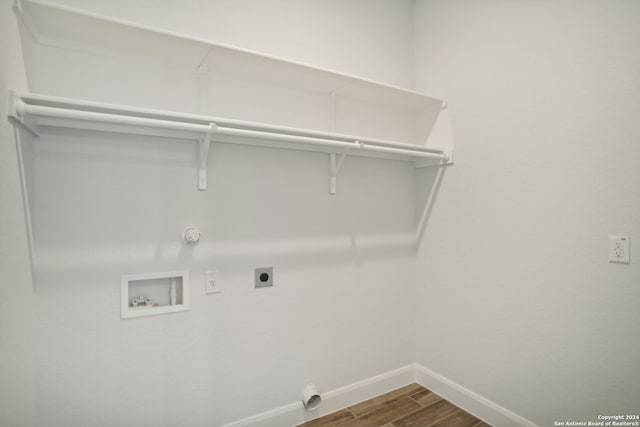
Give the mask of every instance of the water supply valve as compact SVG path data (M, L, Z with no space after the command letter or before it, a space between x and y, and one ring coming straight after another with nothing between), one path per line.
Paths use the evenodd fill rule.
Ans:
M193 244L197 243L200 239L201 233L199 228L194 226L189 226L184 230L182 234L182 241L188 244Z

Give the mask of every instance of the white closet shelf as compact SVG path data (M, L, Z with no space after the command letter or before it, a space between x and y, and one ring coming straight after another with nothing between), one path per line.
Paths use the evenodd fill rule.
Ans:
M412 91L337 72L121 20L63 6L44 0L14 0L16 14L27 30L22 36L33 65L48 70L33 79L39 91L65 96L72 92L84 93L83 89L97 97L94 101L31 93L12 93L11 120L36 135L52 127L68 128L169 137L199 141L198 189L207 189L207 162L211 142L241 144L329 153L330 194L335 194L337 176L346 156L351 155L413 161L417 167L451 164L452 150L424 147L439 113L447 105L443 100ZM156 67L178 67L181 76L194 82L199 114L176 112L126 105L133 99L143 104L149 102L148 95L157 92L155 87L146 85L146 80L133 81L118 73L118 65L130 62L144 61L144 69L155 75ZM113 92L92 91L100 77L115 88ZM99 58L110 57L113 74L103 74ZM73 65L82 70L96 74L87 79ZM207 100L217 113L208 116ZM72 51L74 61L54 60L50 58L68 58ZM168 78L159 82L170 84L175 82ZM78 84L69 84L75 77L80 79ZM109 103L102 102L116 93Z
M198 189L207 189L207 162L210 143L215 142L255 145L298 150L326 152L330 154L330 166L331 176L330 193L335 193L335 178L346 155L369 156L411 161L432 160L435 165L448 164L451 159L451 152L444 150L385 140L304 129L199 115L165 111L56 97L47 95L10 92L11 106L10 119L38 137L41 127L61 127L113 132L158 135L183 139L196 139L200 149ZM341 155L338 163L336 155Z
M37 137L55 128L78 129L194 141L198 144L197 177L198 189L206 190L209 149L211 143L239 144L325 153L328 161L329 194L335 194L337 177L348 155L410 161L416 167L452 165L453 152L448 113L444 100L414 91L338 72L93 13L62 6L46 0L13 0L29 87L23 93L10 93L9 118L21 131L18 136L22 188L32 262L35 266L35 247L30 215L34 192L28 190L36 164L31 143L22 144L21 136L27 131Z
M443 100L412 91L347 74L333 71L207 40L80 10L41 0L13 0L17 3L16 11L37 42L44 45L61 47L98 54L133 57L144 56L192 68L204 65L208 71L275 84L298 90L329 94L336 94L349 99L404 109L437 108L443 104Z

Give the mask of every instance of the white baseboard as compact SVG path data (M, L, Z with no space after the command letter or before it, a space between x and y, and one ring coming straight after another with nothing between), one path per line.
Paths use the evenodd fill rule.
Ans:
M360 402L396 389L408 384L415 382L436 393L468 412L485 421L495 427L539 427L532 422L440 375L418 364L413 364L391 371L327 392L321 393L322 403L316 411L308 411L304 409L301 401L296 402L227 424L222 427L273 427L294 426L321 416L329 414Z
M483 397L472 391L418 364L415 364L415 379L417 383L439 395L475 416L485 421L495 427L512 427L516 426L529 427L538 427L536 424Z
M316 411L309 411L305 410L301 401L290 404L227 424L222 427L274 427L293 426L339 410L360 402L396 389L408 384L415 382L415 365L410 365L394 370L327 392L321 392L322 403Z

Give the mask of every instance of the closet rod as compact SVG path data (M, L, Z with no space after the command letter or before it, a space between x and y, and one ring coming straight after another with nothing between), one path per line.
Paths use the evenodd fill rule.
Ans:
M115 105L107 103L72 99L48 95L29 93L16 93L15 96L30 105L60 106L71 105L74 110L87 110L119 114L123 112L135 116L152 116L187 122L199 122L207 126L211 121L221 126L226 126L234 128L257 129L274 133L295 134L303 136L333 139L347 142L356 140L369 145L384 146L392 148L406 148L410 150L442 154L445 150L381 139L330 132L305 129L225 118L207 116L203 115L173 112L146 108Z
M209 133L233 136L266 139L278 141L292 142L345 149L349 150L379 152L413 157L434 159L448 161L449 155L443 152L427 152L410 148L398 148L374 145L358 140L348 141L313 137L258 130L231 128L206 125L174 120L167 120L79 110L27 104L23 100L16 102L16 110L21 117L32 115L65 119L82 120L115 124L139 126L195 132L203 134Z

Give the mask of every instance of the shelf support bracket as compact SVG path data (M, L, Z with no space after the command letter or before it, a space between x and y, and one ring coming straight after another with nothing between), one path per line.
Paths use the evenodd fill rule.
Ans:
M334 91L330 93L331 105L331 129L334 133L336 130L336 101L337 93Z
M23 116L21 107L24 105L23 102L16 94L13 90L10 90L8 96L8 120L15 126L17 126L25 130L35 137L40 137L39 132L32 126L28 124L23 120Z
M337 186L337 176L346 158L346 154L340 154L339 156L335 153L330 153L330 183L329 194L333 195L336 194Z
M337 114L336 107L337 98L339 91L352 84L353 83L352 79L341 85L332 90L329 94L330 102L330 109L331 129L334 133L336 130L336 118Z
M414 169L426 168L431 167L435 167L448 166L453 165L454 161L453 156L453 150L443 151L448 157L444 160L437 161L429 160L419 160L414 162Z
M210 130L199 139L199 160L198 183L198 190L206 190L208 187L207 169L208 163L208 157L210 148L211 136L217 129L217 127L214 123L210 123L209 128Z

